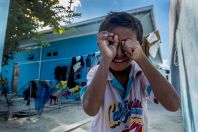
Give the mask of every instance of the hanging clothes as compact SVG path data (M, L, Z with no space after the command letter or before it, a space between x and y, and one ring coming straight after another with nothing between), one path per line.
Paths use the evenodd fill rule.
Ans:
M100 59L101 55L99 51L91 54L88 54L86 58L86 66L88 70L92 67L99 64Z
M67 67L65 66L57 66L55 69L54 73L55 75L55 79L58 81L66 81L67 79Z
M74 72L75 72L81 68L81 62L77 62L74 66L73 64L73 68Z
M81 86L77 85L74 87L69 89L69 92L72 93L76 93L80 91L80 87Z
M72 64L74 72L75 72L80 69L80 68L84 66L83 57L81 56L76 56L78 57L73 57L75 58L73 64Z
M66 66L62 66L61 73L61 81L66 81L67 79L67 75L66 77L67 73L67 67Z
M62 93L62 96L68 97L71 93L68 91L66 91Z
M75 75L76 80L77 79L80 79L81 77L81 72L82 71L78 70Z
M93 53L93 57L94 61L92 66L98 65L99 61L100 61L100 57L101 57L99 50L98 52Z
M77 86L76 85L75 81L74 80L74 73L73 66L76 62L76 58L74 56L72 59L70 70L68 81L68 85L66 85L70 88Z
M38 95L36 99L35 100L35 108L38 112L42 112L45 104L46 103L49 101L50 95L50 88L49 81L36 81L36 84L37 82L39 87L38 90Z
M70 69L70 72L68 80L68 85L66 85L70 88L72 88L76 86L77 84L75 81L76 77L75 79L76 75L75 77L77 71L81 69L82 66L83 68L84 64L83 57L81 56L76 56L78 57L74 57L73 56L72 61Z
M62 67L61 66L57 66L55 69L54 73L55 77L55 78L57 81L61 81L62 71Z
M28 89L27 89L23 91L24 99L25 100L27 100L26 106L27 105L31 104L30 103L30 98L32 98L36 99L39 93L38 92L38 85L35 81L31 81L29 85ZM30 95L31 92L31 97Z
M88 54L86 60L86 67L91 67L91 59L92 55L90 54Z

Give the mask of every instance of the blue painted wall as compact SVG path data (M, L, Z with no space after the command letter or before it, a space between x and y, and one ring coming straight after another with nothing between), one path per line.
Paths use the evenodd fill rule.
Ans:
M37 50L19 52L15 53L13 60L10 60L8 65L4 66L3 68L4 74L9 81L9 91L13 90L12 89L12 83L14 64L17 64L19 67L19 74L18 91L20 96L22 91L21 89L22 89L30 80L39 78L39 66L41 66L41 69L40 80L55 80L54 71L56 66L67 66L69 72L71 63L72 57L81 56L83 56L84 64L86 58L89 53L93 53L98 51L98 48L96 42L96 35L87 35L89 36L84 36L80 37L57 41L51 42L49 47L43 47L42 50L42 61L41 63L39 62L40 58L41 49L35 49ZM86 77L86 65L82 68L81 73L82 73L80 82L81 81L85 81ZM54 52L54 51L58 52L58 56L47 56L48 51L49 52ZM28 60L28 55L33 55L35 59L31 60ZM69 75L67 71L67 73L67 78Z
M4 76L8 81L8 92L12 91L13 74L14 70L14 66L16 63L19 67L19 84L22 84L18 87L20 88L23 87L23 81L26 82L26 78L27 79L29 78L23 75L23 74L32 75L34 74L34 72L31 68L28 72L24 72L23 69L24 68L23 65L26 65L27 67L31 67L32 63L38 63L40 50L38 48L37 50L25 51L18 52L14 54L13 59L8 61L8 65L3 66L2 71L3 78ZM29 55L33 55L34 57L34 59L30 61L29 59L28 61L28 57ZM22 76L21 73L23 73Z
M27 88L27 85L26 84L31 80L38 79L38 75L39 65L38 63L32 63L28 64L19 64L19 76L18 87L17 91L18 89L18 94L21 95L22 95L22 92L25 91L23 90ZM24 87L25 85L26 87Z
M12 89L12 84L13 70L13 64L8 64L10 65L3 66L2 69L2 73L3 79L4 77L7 81L8 80L7 92L10 92Z
M72 57L81 56L83 56L83 60L85 60L87 55L87 54L96 52L98 49L96 42L96 35L88 35L90 36L85 36L76 38L58 41L53 42L52 41L51 46L43 48L42 57L43 63L42 61L41 68L41 80L54 80L54 71L56 66L69 66L68 69L69 71L71 65ZM52 52L54 51L58 51L58 55L56 56L52 56L48 57L47 54L48 52ZM86 73L84 72L86 68L85 67L87 66L84 66L82 70L82 75L84 78Z
M97 51L98 51L98 49L96 43L96 36L94 35L90 35L88 36L87 36L75 38L64 40L63 40L52 42L50 47L47 47L43 49L43 60L55 59L60 58L69 58L80 55L83 55ZM58 56L56 57L47 57L47 52L51 52L49 51L58 51Z
M25 63L30 62L39 61L40 57L40 49L36 49L36 50L23 51L15 53L13 60L14 63ZM28 61L28 57L29 55L33 55L34 56L33 60L30 61L29 59Z

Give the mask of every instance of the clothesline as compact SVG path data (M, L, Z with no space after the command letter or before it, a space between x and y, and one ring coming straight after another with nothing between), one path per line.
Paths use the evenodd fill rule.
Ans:
M52 105L52 102L55 101L54 104L57 104L63 96L67 98L69 96L75 94L79 94L81 87L80 85L76 85L76 86L70 89L67 86L67 81L63 81L47 80L31 80L29 84L29 85L28 89L23 90L24 99L27 100L27 105L30 105L31 101L30 97L31 98L34 98L35 104L35 108L38 112L42 112L45 104L49 102L50 99L50 105Z
M75 56L71 57L63 58L55 59L51 59L39 61L23 62L19 62L16 64L21 65L22 65L34 63L40 63L44 62L57 61L66 60L70 60L74 57L77 57ZM82 55L81 56L85 57L89 55L90 54L95 54L93 53L100 54L99 50L98 52L94 52ZM79 54L79 56L80 56L80 55Z

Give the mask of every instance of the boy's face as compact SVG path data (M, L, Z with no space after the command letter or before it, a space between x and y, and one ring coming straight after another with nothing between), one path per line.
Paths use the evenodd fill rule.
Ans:
M122 47L122 41L126 41L127 39L136 40L137 40L136 32L131 30L130 28L122 27L117 27L115 28L111 31L113 34L118 36L119 44L118 44L116 56L111 63L110 68L115 71L122 71L128 67L131 63L132 59L128 58L126 54L125 53L125 52Z

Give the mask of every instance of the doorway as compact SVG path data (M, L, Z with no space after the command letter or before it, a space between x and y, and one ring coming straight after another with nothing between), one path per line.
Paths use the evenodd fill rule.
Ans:
M19 68L17 64L15 66L14 64L13 77L13 85L12 83L13 89L12 88L13 92L16 92L18 87L19 73Z

